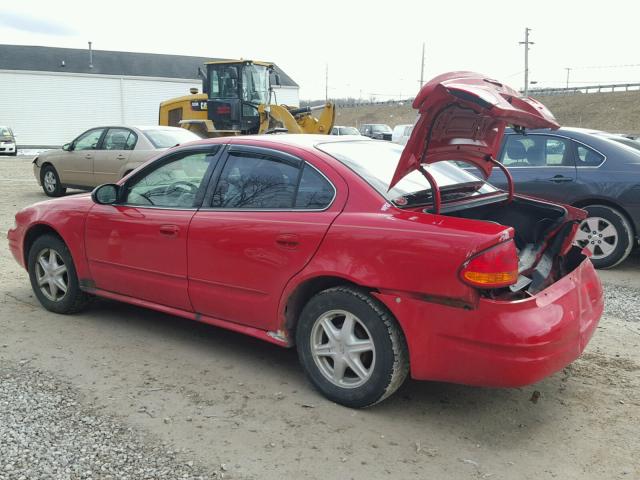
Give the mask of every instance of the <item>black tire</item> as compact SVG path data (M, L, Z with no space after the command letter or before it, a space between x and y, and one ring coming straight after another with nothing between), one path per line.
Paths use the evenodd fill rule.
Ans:
M362 290L350 287L336 287L321 292L313 297L305 306L300 316L296 334L296 340L299 359L310 381L324 396L335 402L351 408L363 408L380 402L392 394L402 385L409 371L408 351L404 335L397 322L385 306ZM357 353L360 365L368 364L369 374L365 381L347 366L343 375L347 380L354 381L354 386L341 386L330 379L330 374L322 372L327 370L326 364L330 369L335 366L334 357L327 355L316 361L312 352L312 336L317 339L314 326L328 315L339 311L343 311L355 316L361 333L359 338L369 338L375 349L371 352ZM348 372L352 373L354 378L348 378ZM369 359L362 357L360 355L369 355ZM340 323L340 315L335 317ZM360 381L364 381L360 386L356 383ZM342 348L339 353L344 355Z
M47 165L42 168L41 173L41 184L44 192L47 196L52 197L60 197L66 193L66 188L61 186L60 179L55 168L51 165ZM46 183L45 180L48 174L52 174L54 183Z
M57 236L50 234L45 234L35 240L29 251L28 258L28 271L33 291L44 308L55 313L66 314L75 313L85 308L93 297L80 289L77 275L71 254L63 241ZM50 286L45 285L41 287L38 283L38 275L44 272L41 265L37 265L40 255L52 250L58 255L57 263L62 263L66 268L66 275L63 275L66 286L66 292L57 299L47 298L47 293L52 294Z
M17 149L9 155L13 156L17 156L18 152Z
M632 225L624 214L614 208L603 205L589 205L582 208L588 212L588 218L581 223L577 237L576 243L580 246L589 248L593 254L591 260L594 266L599 269L613 268L625 260L632 250L634 243L634 234ZM604 246L604 242L616 246L609 252L605 252L600 246ZM611 226L615 231L615 242L613 236L608 236L604 229L610 232ZM589 222L594 229L592 230L589 226ZM597 223L594 219L601 219Z

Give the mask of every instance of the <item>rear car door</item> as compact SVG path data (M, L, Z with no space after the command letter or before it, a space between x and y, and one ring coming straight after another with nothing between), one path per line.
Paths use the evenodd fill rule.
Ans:
M498 160L509 169L514 181L517 193L534 196L563 203L570 203L579 188L576 181L577 177L575 158L575 145L570 139L554 135L528 134L524 135L516 134L507 134L505 138ZM500 188L507 188L507 179L499 169L494 169L489 182Z
M99 150L101 140L106 129L104 128L95 128L84 133L77 138L72 142L70 150L61 155L60 159L56 166L62 184L73 186L91 186L95 185L94 172L94 162L96 154Z
M127 163L130 157L131 153L137 142L137 135L131 130L127 128L117 127L112 127L107 130L102 141L101 148L95 152L94 165L94 181L96 186L105 183L115 183L122 177Z
M184 310L191 311L187 288L187 237L189 224L202 200L208 179L218 158L216 153L221 147L208 145L181 150L153 162L128 179L121 189L121 195L116 205L95 205L90 211L86 219L85 248L95 288Z
M344 186L342 195L336 196L336 184L344 185L344 181L333 172L324 172L332 176L331 180L303 158L274 149L242 145L232 145L215 186L208 195L211 199L195 214L190 227L188 245L189 269L189 294L196 312L212 317L268 330L274 328L278 303L283 290L288 281L307 264L319 246L329 226L342 209L346 194Z

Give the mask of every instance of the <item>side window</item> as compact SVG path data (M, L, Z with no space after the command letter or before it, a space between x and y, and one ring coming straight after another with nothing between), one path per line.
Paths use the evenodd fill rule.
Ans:
M282 158L244 153L230 153L213 195L212 207L219 208L262 209L285 209L292 208L301 163Z
M210 163L214 157L211 152L192 152L173 159L159 166L141 177L133 180L126 188L124 203L129 205L146 206L156 206L172 208L193 208L196 195L202 183Z
M540 135L508 135L501 156L500 160L506 167L529 167L552 166L573 166L574 164L568 141L562 138Z
M296 196L295 205L295 209L323 209L329 206L334 196L334 188L316 169L307 164L305 164Z
M334 127L333 129L332 127L331 135L338 135L339 133L338 134L338 129Z
M126 150L133 150L135 147L137 143L137 136L135 133L131 132L128 138L127 139L125 147Z
M169 110L168 115L168 122L169 126L179 127L180 125L179 123L182 119L183 112L181 107L177 108L176 108ZM217 87L217 82L216 85Z
M110 128L107 132L103 140L102 147L103 150L131 150L135 146L136 140L136 135L128 129L118 128Z
M596 167L603 163L605 159L603 155L587 147L582 145L577 145L577 153L578 157L577 166L581 166Z
M101 136L105 129L95 129L87 132L83 134L74 141L74 150L92 150L96 149Z

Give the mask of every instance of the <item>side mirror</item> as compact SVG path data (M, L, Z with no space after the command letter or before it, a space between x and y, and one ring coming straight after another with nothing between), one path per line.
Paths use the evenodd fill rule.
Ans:
M73 149L73 143L68 143L62 146L62 150L67 151L72 151Z
M95 188L91 193L91 197L94 203L102 205L112 205L117 202L119 191L119 186L115 184L104 184Z

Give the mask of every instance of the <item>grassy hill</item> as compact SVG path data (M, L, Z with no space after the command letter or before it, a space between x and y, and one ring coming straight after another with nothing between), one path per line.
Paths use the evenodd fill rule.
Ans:
M640 134L640 91L625 92L599 93L546 96L537 98L551 110L562 125L597 129L613 132ZM416 115L409 102L403 105L366 105L348 108L338 108L336 114L336 124L358 126L364 123L385 123L392 126L403 123L413 123Z

